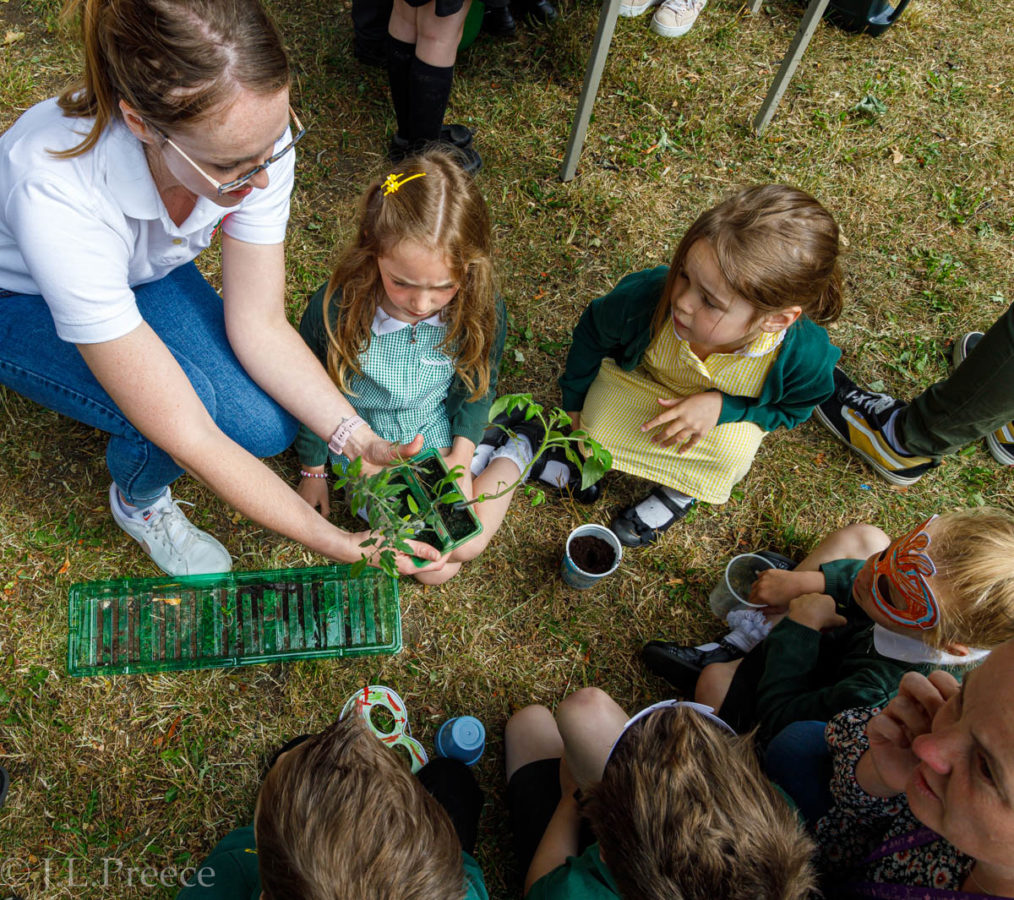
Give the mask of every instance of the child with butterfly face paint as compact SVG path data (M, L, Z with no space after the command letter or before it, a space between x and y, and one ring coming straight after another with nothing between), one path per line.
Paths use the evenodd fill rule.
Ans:
M895 540L871 525L854 525L828 536L796 569L763 571L752 588L750 601L764 605L770 631L744 658L703 666L693 688L696 700L718 708L723 718L742 731L759 723L761 739L768 739L790 723L802 720L826 721L843 709L858 706L883 706L893 694L902 675L911 669L925 674L938 665L965 666L980 660L989 650L1014 636L1014 516L1003 510L986 508L953 512L925 519Z

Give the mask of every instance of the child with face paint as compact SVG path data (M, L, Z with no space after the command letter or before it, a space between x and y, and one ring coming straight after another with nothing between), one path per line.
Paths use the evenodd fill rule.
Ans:
M608 294L590 303L576 326L561 385L564 405L574 421L613 454L613 468L649 480L654 486L645 499L622 512L609 526L626 546L644 546L684 516L697 500L724 504L733 486L745 476L766 433L780 427L792 428L809 418L814 406L833 393L833 369L840 354L821 326L838 319L842 306L838 227L829 212L809 194L783 185L763 185L744 189L698 217L680 242L669 267L661 266L627 276Z
M831 534L794 570L770 569L760 573L749 599L768 608L749 613L757 620L767 619L750 639L742 628L722 640L715 649L688 648L654 641L642 653L649 668L719 711L739 731L760 724L760 738L765 741L792 722L810 720L826 721L843 709L860 706L882 707L894 693L902 676L911 669L925 674L938 665L963 667L981 660L994 647L1014 637L1014 516L1004 510L987 508L930 516L895 540L871 525L854 525Z

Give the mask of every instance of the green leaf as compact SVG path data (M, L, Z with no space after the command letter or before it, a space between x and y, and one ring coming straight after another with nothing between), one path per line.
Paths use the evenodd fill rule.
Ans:
M581 487L582 490L586 489L600 480L605 473L606 469L598 459L593 457L586 460L582 470Z
M351 577L356 578L362 575L368 564L366 556L351 565L350 572Z
M419 506L414 497L410 494L406 496L406 503L409 509L412 513L417 515L420 511Z

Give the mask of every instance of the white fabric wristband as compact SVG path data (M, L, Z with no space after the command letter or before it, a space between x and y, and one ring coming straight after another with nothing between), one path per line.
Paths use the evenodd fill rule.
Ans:
M344 447L352 433L361 426L366 424L365 420L356 415L342 420L328 442L328 446L331 451L338 455L344 455Z

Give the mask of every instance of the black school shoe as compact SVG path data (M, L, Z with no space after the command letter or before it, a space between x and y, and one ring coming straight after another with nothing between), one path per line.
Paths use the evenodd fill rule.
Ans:
M516 32L516 22L508 5L501 7L493 8L487 5L485 9L481 26L482 31L494 37L504 38L513 36Z
M519 16L529 17L537 23L546 24L553 22L558 18L558 12L548 0L516 0L514 7L515 13Z
M0 767L0 808L2 808L6 800L9 788L10 781L8 773L3 767Z
M743 651L729 643L724 638L717 642L717 647L710 650L701 650L693 646L686 646L664 641L649 641L642 650L641 657L647 668L653 673L663 678L671 685L686 696L693 696L696 684L702 671L707 665L737 660L746 655Z
M429 149L438 149L448 153L451 158L459 165L466 174L474 175L482 169L483 163L482 158L471 144L471 131L464 126L443 126L443 129L462 129L469 133L468 144L464 146L442 140L426 142L410 142L396 134L391 142L388 155L391 162L396 165L408 158Z
M659 486L655 486L648 496L624 510L611 522L609 527L624 546L633 547L647 546L656 541L662 533L686 516L697 501L691 498L685 505L681 505L670 499ZM637 512L637 506L649 497L654 497L670 512L670 518L659 526L651 527L642 520Z
M539 481L539 485L558 490L562 493L571 495L577 502L587 505L595 503L601 495L600 481L582 489L582 474L576 465L567 458L564 448L557 445L547 450L534 465L531 472L531 477ZM541 476L546 466L551 461L562 462L568 468L568 481L563 487L554 483L542 480Z
M466 150L471 148L473 144L474 134L468 127L460 124L443 124L441 129L439 138L435 141L410 141L397 133L393 136L389 148L389 159L393 162L398 163L409 157L417 154L432 146L448 145L459 150Z

